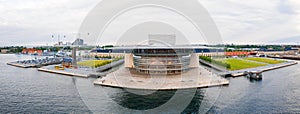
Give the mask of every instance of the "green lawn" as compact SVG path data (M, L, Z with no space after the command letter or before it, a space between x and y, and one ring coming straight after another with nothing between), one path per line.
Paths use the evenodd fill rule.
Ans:
M249 60L259 62L270 64L277 64L285 62L286 61L281 60L277 60L265 58L246 58L244 59Z
M96 68L110 63L113 61L109 60L88 60L86 61L82 61L77 63L78 65L83 66Z
M217 60L220 61L230 64L230 68L227 70L238 70L250 68L261 67L261 66L265 66L268 64L264 64L253 62L251 62L241 59L230 58L230 59Z

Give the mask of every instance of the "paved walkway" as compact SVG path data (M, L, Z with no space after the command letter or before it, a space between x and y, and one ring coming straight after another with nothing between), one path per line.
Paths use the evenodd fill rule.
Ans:
M52 66L47 66L40 68L38 68L38 71L40 71L52 73L65 75L72 76L87 78L88 78L90 73L95 71L91 70L93 69L78 68L80 69L71 69L65 68L65 70L57 70L53 67L56 65L50 65Z
M191 69L191 70L185 73L174 75L148 75L140 74L134 71L123 67L121 68L115 72L109 74L105 77L98 79L93 83L97 85L98 85L114 87L121 88L142 89L147 90L169 90L178 89L199 88L210 87L215 86L228 85L229 81L224 78L221 77L216 75L202 67L200 68Z
M47 66L40 68L38 68L38 71L40 71L52 73L65 75L72 76L82 77L86 78L91 77L101 77L106 75L111 72L115 71L116 68L124 63L124 60L121 60L114 62L100 67L95 69L87 67L86 68L82 67L80 67L77 69L72 69L66 68L63 70L56 70L54 66L56 65L53 65Z

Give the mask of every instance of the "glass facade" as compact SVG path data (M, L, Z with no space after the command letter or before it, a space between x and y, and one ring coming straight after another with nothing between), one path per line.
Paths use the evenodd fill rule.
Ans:
M189 69L191 53L194 51L191 49L134 49L133 51L134 57L133 55L134 64L136 71L146 74L175 74L184 72L188 70Z

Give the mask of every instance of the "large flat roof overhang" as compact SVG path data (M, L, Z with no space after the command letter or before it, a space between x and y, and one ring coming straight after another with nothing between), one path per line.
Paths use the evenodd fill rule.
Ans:
M113 47L112 50L125 49L131 50L138 49L218 49L214 47L198 46L123 46L121 47Z

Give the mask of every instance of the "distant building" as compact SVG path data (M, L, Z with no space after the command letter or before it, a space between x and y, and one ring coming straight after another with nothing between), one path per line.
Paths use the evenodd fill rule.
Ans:
M38 50L31 48L27 48L29 49L24 49L22 50L22 54L26 54L31 55L33 54L42 55L43 51L44 50Z
M57 46L63 46L63 42L61 41L56 44L53 45Z
M77 39L71 44L76 46L80 46L84 45L84 40L82 39L77 38L79 39Z
M66 42L65 46L66 45L67 46L71 46L73 44L70 42Z
M253 54L250 54L254 52L241 51L237 51L235 52L225 52L225 56L246 56L251 55ZM256 53L255 54L256 56Z
M63 45L63 42L59 42L58 45L61 46Z
M2 49L1 52L2 53L4 54L8 52L10 50L6 49Z

